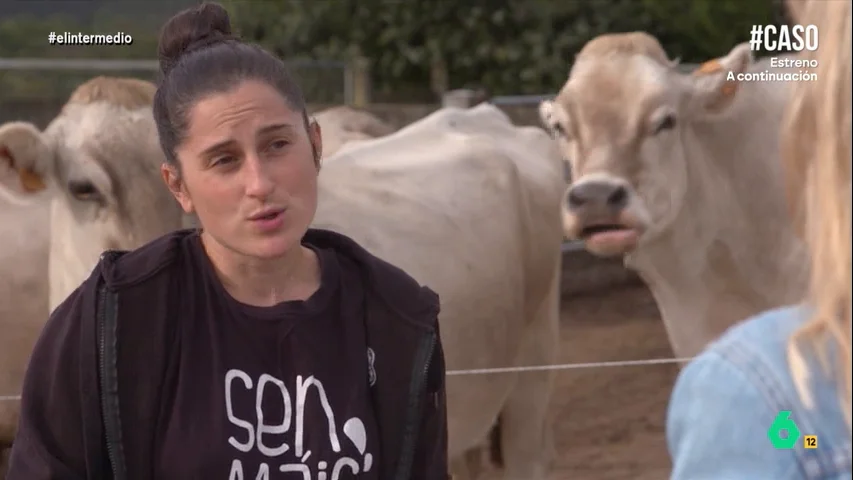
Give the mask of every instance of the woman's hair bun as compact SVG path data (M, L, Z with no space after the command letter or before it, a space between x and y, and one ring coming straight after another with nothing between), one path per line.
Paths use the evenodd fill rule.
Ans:
M181 11L166 22L161 31L159 40L158 53L160 69L164 76L174 67L182 56L192 51L211 45L233 39L230 18L226 9L217 3L206 2L197 6Z

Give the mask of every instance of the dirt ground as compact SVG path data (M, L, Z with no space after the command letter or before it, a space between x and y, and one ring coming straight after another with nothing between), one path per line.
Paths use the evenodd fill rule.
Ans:
M555 456L551 480L662 480L668 478L670 466L664 435L664 420L669 394L677 373L676 365L609 367L559 371L551 409L554 425ZM666 358L672 355L658 311L647 289L642 286L628 286L602 293L564 299L562 311L562 363L571 363Z

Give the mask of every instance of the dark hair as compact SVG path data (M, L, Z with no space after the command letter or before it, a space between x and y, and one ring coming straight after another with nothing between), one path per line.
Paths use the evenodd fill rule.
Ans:
M302 112L306 127L308 122L305 100L300 87L290 74L281 60L259 46L243 42L232 33L229 16L225 8L216 3L203 3L198 6L181 11L166 22L161 31L158 50L161 78L153 101L153 113L157 126L161 146L168 162L178 167L174 149L186 136L188 125L187 115L197 101L208 94L228 91L244 80L257 80L267 83L281 94L292 109Z

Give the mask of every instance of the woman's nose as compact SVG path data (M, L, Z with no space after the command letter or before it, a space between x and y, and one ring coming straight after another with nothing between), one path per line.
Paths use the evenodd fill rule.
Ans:
M275 186L264 163L257 154L253 154L246 157L244 165L244 170L246 186L246 192L248 196L259 198L265 198L271 194Z

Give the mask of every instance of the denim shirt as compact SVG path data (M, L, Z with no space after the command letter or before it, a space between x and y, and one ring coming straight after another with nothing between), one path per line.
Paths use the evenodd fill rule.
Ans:
M668 447L673 464L671 480L722 480L851 479L851 432L844 418L835 387L814 356L808 358L810 373L808 386L813 395L814 409L807 409L798 396L787 362L787 342L789 337L806 319L806 310L801 307L786 307L765 312L731 328L681 371L672 393L667 413L666 430ZM801 433L792 449L776 449L770 441L768 431L781 411L787 411ZM817 448L807 448L803 446L806 435L817 435Z

